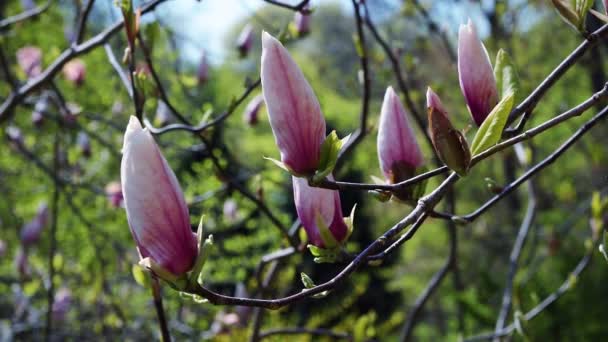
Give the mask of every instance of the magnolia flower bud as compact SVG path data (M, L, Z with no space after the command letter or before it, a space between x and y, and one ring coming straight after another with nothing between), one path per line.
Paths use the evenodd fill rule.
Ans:
M281 43L265 31L262 35L261 81L270 124L278 147L280 151L283 164L297 174L311 174L315 172L319 163L321 146L325 138L325 121L321 111L319 103L311 87L298 66Z
M91 155L91 145L89 137L86 132L82 131L78 133L77 138L77 144L79 148L81 153L85 158L89 158Z
M294 200L298 216L307 234L310 243L321 248L334 247L336 246L327 246L328 241L322 236L322 229L329 230L335 242L340 243L344 241L348 234L348 228L343 218L339 193L338 191L308 186L308 180L304 178L292 177L294 196ZM333 177L328 176L328 179L333 180Z
M300 11L299 11L295 13L294 17L294 21L297 33L301 36L302 35L308 34L310 31L310 24L311 18L310 13L304 13Z
M253 28L251 25L247 24L242 30L237 39L236 45L239 51L241 57L246 57L252 47L254 38L253 33Z
M54 320L59 321L64 320L66 315L70 309L72 298L71 291L66 288L61 288L56 292L52 308L52 316Z
M5 256L7 250L7 246L5 242L6 241L0 240L0 258L4 257L4 254Z
M206 56L205 52L203 52L200 61L198 69L197 76L199 84L200 85L204 84L208 79L209 77L209 67Z
M122 187L120 183L115 181L107 184L105 188L105 192L109 202L111 206L117 208L121 207L123 200Z
M158 125L163 126L171 122L172 120L172 114L170 109L167 104L163 101L162 100L158 100L155 117L155 121Z
M377 144L378 155L381 169L386 179L390 183L396 183L412 177L415 173L416 168L420 167L424 162L424 158L408 119L405 111L398 96L394 91L392 87L388 87L386 91L381 110Z
M479 127L498 102L498 93L496 81L491 63L487 52L483 44L478 37L474 25L469 18L468 25L460 25L458 41L458 67L460 86L469 110L475 122Z
M20 67L25 73L28 78L32 78L37 76L41 73L42 69L42 53L40 49L36 47L32 46L27 46L18 50L16 54L17 56L17 61Z
M471 158L469 147L467 142L463 135L453 127L439 98L429 86L426 94L428 111L429 130L432 142L439 158L451 169L455 171L460 175L465 175L468 170Z
M32 113L31 119L32 123L35 127L40 128L43 123L45 114L48 110L49 105L47 96L43 96L36 102L34 110Z
M27 251L23 248L21 247L17 249L14 261L14 262L15 269L21 278L29 276L30 272Z
M36 243L40 238L42 231L48 223L49 216L48 207L45 203L39 205L36 216L29 222L23 226L20 234L21 242L24 248L30 247Z
M10 142L17 145L23 145L24 141L23 140L23 136L20 129L18 127L12 126L8 126L6 129L6 134L9 141Z
M236 202L232 199L229 199L224 202L223 207L223 215L225 220L229 222L235 222L238 217L238 207Z
M252 126L256 125L258 122L258 113L260 109L264 102L264 99L262 95L258 95L249 102L244 111L243 116L244 121L249 125Z
M78 86L82 85L84 81L85 77L86 69L85 65L83 61L79 59L73 59L64 65L63 70L64 77L69 81Z
M197 255L197 240L190 227L188 208L183 194L177 179L155 142L148 129L143 129L138 119L132 116L125 132L123 148L123 156L121 164L121 175L122 191L130 229L139 249L142 258L147 258L174 275L179 276L191 270Z

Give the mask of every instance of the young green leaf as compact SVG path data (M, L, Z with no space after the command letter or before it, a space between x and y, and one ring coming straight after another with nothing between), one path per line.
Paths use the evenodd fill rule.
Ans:
M475 155L495 145L500 139L509 114L513 105L514 99L514 93L509 93L499 102L481 125L473 140L471 147L472 154Z
M500 49L497 54L494 70L498 90L501 94L500 98L505 98L509 93L513 93L515 97L514 102L517 102L517 97L519 93L520 86L519 85L519 80L515 68L509 55L502 49Z

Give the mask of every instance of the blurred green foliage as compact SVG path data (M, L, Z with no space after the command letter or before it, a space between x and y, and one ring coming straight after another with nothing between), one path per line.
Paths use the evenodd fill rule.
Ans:
M134 109L126 90L101 47L81 57L86 65L86 80L78 88L58 73L54 83L68 102L83 108L73 125L60 125L58 106L53 104L41 129L29 122L36 100L51 89L48 84L17 107L9 125L19 127L36 163L4 139L0 145L0 237L8 246L0 261L0 337L12 330L18 340L38 339L44 328L47 299L50 229L45 229L39 243L28 252L29 277L18 275L13 260L18 250L20 228L33 217L40 202L51 203L54 181L39 166L52 169L56 139L65 158L59 174L74 184L61 187L57 232L55 288L69 288L74 296L66 319L55 327L57 336L77 340L103 336L112 340L140 340L159 336L150 290L135 282L132 267L138 259L123 209L111 207L103 191L107 183L118 180L123 129ZM209 152L195 136L180 130L157 137L160 147L178 176L188 201L193 225L204 213L206 233L215 235L215 247L204 270L206 284L222 293L233 295L237 286L244 286L250 295L260 295L255 270L262 256L286 245L274 224L220 174L206 154L213 153L234 179L260 197L285 227L296 219L289 175L262 158L279 156L263 108L258 125L250 127L241 118L247 100L223 124L203 134L218 147ZM349 333L358 339L396 340L412 305L434 273L443 265L450 248L444 221L430 219L414 237L379 267L365 267L324 299L309 299L278 311L265 313L263 329L286 327L326 328ZM514 292L514 310L528 311L562 283L585 252L585 242L590 238L589 207L592 191L607 191L608 161L606 123L601 124L560 160L535 179L539 210L521 259ZM459 227L458 265L463 288L457 289L450 274L426 306L414 334L418 340L451 340L494 329L509 264L509 253L527 203L524 186L470 225ZM315 7L310 35L286 43L318 96L328 127L342 137L358 128L361 92L357 74L359 65L352 36L356 33L353 15L335 4ZM244 61L229 47L221 64L212 66L210 80L204 85L196 84L196 66L180 57L172 31L161 25L153 52L154 65L175 108L196 124L209 108L216 117L245 90L245 79L255 80L259 77L260 33L262 28L276 34L288 26L292 12L266 5L251 18L256 34L254 48ZM474 133L458 84L456 66L435 33L429 32L424 19L410 6L370 0L369 9L382 35L396 50L418 111L425 114L424 93L429 84L441 97L456 127L465 130L470 142ZM519 2L507 8L501 5L474 19L490 27L485 42L492 59L501 47L509 53L518 72L523 96L530 93L583 39L544 4ZM603 299L608 271L602 259L596 257L589 269L565 296L526 326L531 340L600 340L608 331L601 321L608 313ZM250 334L252 310L195 303L164 287L165 308L175 340L210 338L220 341L243 340ZM62 0L34 19L25 21L0 34L0 46L20 83L27 80L15 61L16 50L29 44L43 50L43 67L49 66L69 45L63 27L74 27L74 3ZM362 143L338 167L336 179L369 183L372 175L378 175L375 135L382 96L387 85L397 85L388 59L366 30L372 82L370 129ZM527 127L532 127L586 99L605 82L607 45L603 43L563 77L539 103ZM395 202L379 203L363 192L345 191L341 193L345 214L357 203L355 230L347 249L358 252L409 212L409 207ZM457 214L469 213L491 196L484 180L487 176L501 186L523 172L510 149L479 164L455 188ZM264 296L273 298L301 290L300 273L305 271L317 285L333 277L344 265L314 264L308 252L285 259ZM590 116L587 112L525 143L535 161L539 161L568 137ZM92 11L87 39L104 29L109 21L102 11ZM85 159L75 138L80 130L90 134L93 156ZM439 0L426 8L436 22L449 21L440 15L451 4ZM108 42L119 61L127 44L122 32ZM8 16L21 12L20 1L1 2L0 14ZM144 115L153 121L158 99L147 100ZM223 215L225 201L235 200L238 210L234 217ZM240 323L221 326L224 316L237 312ZM420 143L432 166L432 152L418 128ZM1 82L0 99L10 93L9 82ZM298 335L298 341L317 341L314 337ZM460 12L480 5L459 4ZM430 180L427 190L436 187L441 179ZM455 47L455 30L450 30L451 47ZM241 23L230 31L238 35ZM248 99L261 92L258 87Z

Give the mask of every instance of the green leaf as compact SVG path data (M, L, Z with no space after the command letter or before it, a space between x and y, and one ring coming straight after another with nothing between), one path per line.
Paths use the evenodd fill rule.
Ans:
M503 49L500 49L497 54L494 70L498 90L501 95L501 99L505 97L510 93L514 93L514 102L518 102L517 96L519 95L520 86L518 76L514 66L510 57Z
M317 182L323 179L333 171L337 162L340 150L346 143L350 137L350 135L342 139L339 139L336 132L332 131L326 138L321 147L321 152L319 164L318 169L316 173L313 178L313 183Z
M144 35L146 38L147 45L151 53L153 53L152 52L160 34L160 26L158 22L154 22L147 25L146 26L144 30Z
M291 173L292 172L285 164L278 160L273 158L267 157L265 157L263 158L272 162L277 166L286 171Z
M475 155L495 145L500 139L509 114L514 102L514 94L510 93L505 96L496 106L484 121L475 136L472 143L471 148L472 155Z
M600 12L593 9L590 9L590 12L597 18L605 23L608 23L608 16L605 14Z
M311 278L305 273L303 272L301 272L301 280L305 288L308 289L315 287L315 285Z
M571 25L579 31L582 32L585 30L585 21L587 13L590 9L593 4L593 0L552 0L552 3L555 8L564 21Z

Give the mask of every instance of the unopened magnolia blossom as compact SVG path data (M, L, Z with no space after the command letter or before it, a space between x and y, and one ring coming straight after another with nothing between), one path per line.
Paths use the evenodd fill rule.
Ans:
M122 187L120 183L120 182L113 181L113 182L108 183L105 188L105 192L109 202L111 206L115 208L119 208L122 205L123 201Z
M378 134L377 148L380 166L386 180L390 183L396 183L414 176L416 169L423 165L424 158L413 131L409 123L408 116L398 96L394 91L392 87L388 87L386 91L381 111Z
M253 27L248 23L242 30L239 35L237 39L237 43L236 44L239 51L241 57L245 57L251 49L253 45L253 41L254 37L253 32Z
M33 219L23 226L20 235L22 245L27 248L35 244L40 238L42 232L48 223L49 217L49 213L48 206L44 203L39 205L36 215Z
M426 94L428 113L429 130L432 143L439 158L451 169L462 175L467 173L471 157L470 151L467 142L462 133L455 129L449 119L447 112L442 103L438 95L429 87Z
M42 69L42 54L41 50L37 47L31 46L27 46L18 50L16 54L17 56L17 61L20 67L24 72L28 78L36 77L41 73Z
M325 122L319 103L310 85L304 77L302 72L283 45L268 33L264 32L262 36L261 81L269 119L276 142L281 154L282 163L293 172L300 175L313 174L319 165L321 146L325 138L326 129Z
M66 315L70 308L72 300L72 295L70 290L66 288L61 288L56 292L52 308L52 313L53 319L59 321L64 320Z
M243 113L243 118L245 122L251 126L257 125L258 121L258 114L260 109L264 103L264 99L262 95L258 95L251 100L246 107Z
M304 13L301 11L299 11L294 14L294 23L297 31L299 35L303 35L309 33L310 31L310 24L311 18L310 13Z
M78 86L82 85L85 79L86 68L84 62L79 59L74 59L64 65L63 69L63 73L66 79L71 82Z
M298 177L292 177L294 196L294 200L298 216L307 234L309 242L314 245L323 248L332 246L326 246L320 231L320 224L324 225L329 231L336 242L341 243L347 238L348 232L348 227L344 221L341 206L339 191L309 186L307 179ZM333 181L333 177L329 176L328 179Z
M495 77L488 53L485 47L478 37L475 27L469 18L468 24L460 26L458 40L458 68L460 87L469 110L476 124L480 126L499 100L497 86Z
M200 60L197 73L197 77L199 85L206 83L209 78L209 66L207 60L206 54L203 50Z
M123 156L121 164L121 182L128 222L142 258L147 258L174 275L179 276L192 269L197 253L197 244L196 237L191 230L188 210L183 193L176 177L155 142L150 132L142 127L138 119L132 116L125 132L123 148Z

